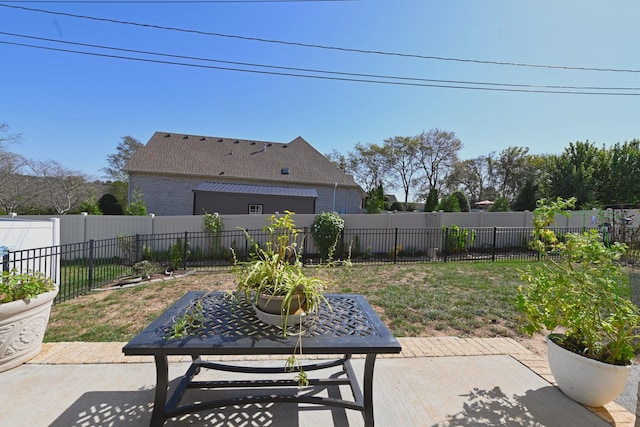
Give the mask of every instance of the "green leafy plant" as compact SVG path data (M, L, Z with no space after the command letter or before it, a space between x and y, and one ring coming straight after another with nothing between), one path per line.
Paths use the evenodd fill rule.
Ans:
M213 258L220 254L220 233L223 229L223 222L221 218L218 213L205 213L203 216L203 226L202 228L205 233L210 241L210 254Z
M602 236L594 229L580 233L567 233L561 240L550 227L555 223L555 215L568 215L567 209L575 207L575 198L564 200L560 198L554 201L540 200L534 214L534 236L533 247L537 249L544 261L541 267L529 267L521 276L525 284L519 288L517 307L523 315L523 331L529 334L545 330L558 332L549 336L559 345L571 351L601 362L618 365L628 365L640 347L640 341L636 331L640 328L640 310L629 298L628 291L622 284L622 269L616 262L625 251L626 246L617 242L609 246L602 242Z
M27 273L18 273L16 269L11 271L3 271L0 277L0 303L6 303L21 300L29 300L34 298L43 293L54 290L55 287L51 279L39 272Z
M267 242L262 246L254 241L245 229L247 238L253 242L254 250L249 261L243 262L238 261L234 254L235 271L238 278L237 290L245 294L247 300L256 304L260 295L277 296L283 297L282 307L283 319L283 331L286 336L287 317L290 313L290 306L293 299L299 297L304 300L304 308L307 313L313 313L321 303L327 301L324 297L324 281L318 278L306 276L303 270L300 248L303 237L300 229L296 228L293 218L294 212L285 211L285 215L281 216L272 215L268 218L269 224L262 229L268 234Z
M185 260L185 256L188 256L190 252L189 249L189 243L187 240L183 245L182 239L178 238L172 246L170 250L169 270L174 271L183 268Z
M147 215L147 209L144 200L144 195L138 188L133 191L132 199L130 203L128 203L125 209L125 215L136 216L143 216Z
M475 230L471 230L458 227L457 225L454 225L449 228L445 228L447 235L447 248L449 252L456 253L465 252L467 251L467 247L473 244L475 240Z
M240 263L234 255L235 270L238 280L237 292L244 295L245 299L257 305L260 296L275 297L282 297L281 308L283 337L288 335L288 321L293 301L302 301L302 307L307 315L316 313L323 302L330 308L329 304L324 295L325 282L319 278L306 276L303 270L301 247L304 239L300 229L296 228L293 218L294 212L286 211L284 216L271 215L268 219L269 223L262 229L268 236L265 244L261 245L254 241L245 229L246 238L253 242L254 250L250 260ZM297 371L296 378L300 386L308 385L307 375L295 355L302 356L302 340L303 330L302 317L300 317L297 343L293 355L287 360L285 371Z
M311 226L311 233L319 249L321 259L330 261L333 257L341 234L344 229L344 221L337 213L329 212L323 212L323 213L316 215Z

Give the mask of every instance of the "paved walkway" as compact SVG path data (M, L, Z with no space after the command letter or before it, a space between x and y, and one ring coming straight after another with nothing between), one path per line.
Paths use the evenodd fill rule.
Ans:
M566 425L552 420L548 424L543 421L568 418L567 425L611 425L621 427L635 426L635 415L613 402L601 408L584 408L571 401L550 385L555 385L544 356L536 355L512 339L504 338L467 338L443 337L438 338L399 338L403 351L398 355L380 356L376 365L376 399L385 399L381 404L395 403L383 411L379 425L386 425L388 412L399 411L396 415L417 425L441 426L450 425L499 425L503 422L525 417L517 425ZM49 425L146 425L152 395L147 395L153 388L153 357L125 357L122 353L123 342L98 343L70 342L65 343L45 343L41 353L25 365L3 373L0 378L13 382L27 381L33 385L35 377L42 376L44 381L75 381L84 385L82 392L68 402L49 408L56 414L43 414L37 419L49 419ZM141 400L132 411L138 414L130 417L123 423L109 423L101 421L97 413L85 419L80 416L95 405L83 401L90 394L103 393L100 382L125 382L125 378L134 382L126 387L115 384L113 390L120 390L108 399L117 400L117 394ZM26 421L23 414L37 405L20 394L0 400L0 418ZM221 356L210 360L243 360L265 363L283 358L254 356L243 359L236 356ZM170 357L169 361L175 372L190 362L190 357ZM486 414L494 414L495 410L490 406L497 401L506 410L500 419L487 419ZM310 416L304 415L296 425L324 425L319 421L306 424ZM485 398L481 413L473 413L474 404L476 409L480 398ZM133 377L142 371L146 372L144 379L134 381ZM450 411L438 415L438 410L452 404ZM48 392L61 394L65 386L59 383L57 390ZM400 399L404 407L396 407L398 396L406 396ZM112 410L120 410L116 404L110 403ZM317 410L311 418L320 420ZM56 368L60 370L60 380L55 375ZM81 410L76 410L77 403L82 401ZM554 411L562 413L551 419ZM425 424L430 418L439 420ZM29 408L19 408L25 402ZM92 376L97 370L101 376ZM532 409L536 405L544 408ZM334 415L333 423L338 425ZM215 425L209 422L201 425Z

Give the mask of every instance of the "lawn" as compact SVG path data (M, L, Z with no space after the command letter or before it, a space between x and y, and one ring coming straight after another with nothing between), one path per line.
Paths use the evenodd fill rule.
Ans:
M528 264L523 262L476 263L460 262L341 267L314 271L312 266L307 269L308 274L320 274L328 280L327 292L363 294L396 336L522 337L518 331L518 315L515 305L520 273ZM235 279L230 269L222 268L208 272L200 272L178 279L145 284L132 288L96 292L54 305L45 338L45 342L70 341L127 341L189 290L234 290Z

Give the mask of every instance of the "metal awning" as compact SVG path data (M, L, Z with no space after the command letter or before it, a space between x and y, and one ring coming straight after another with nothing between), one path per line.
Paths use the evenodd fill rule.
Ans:
M191 191L204 192L229 193L242 194L263 195L312 198L317 198L318 194L315 188L286 187L280 186L258 185L208 182L203 182L194 187Z

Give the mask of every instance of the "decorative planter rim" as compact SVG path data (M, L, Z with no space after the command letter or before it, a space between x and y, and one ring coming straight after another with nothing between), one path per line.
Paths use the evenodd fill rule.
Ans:
M39 294L34 298L28 300L24 299L4 303L0 303L0 321L21 312L35 308L48 303L54 299L58 293L59 289L56 285L54 290Z
M627 365L619 365L607 363L594 359L583 356L577 353L571 351L561 346L553 341L549 336L556 335L562 335L560 334L550 334L546 336L547 345L551 345L552 344L567 353L567 356L583 363L592 363L601 368L604 369L618 370L623 369L631 369L633 364L632 362Z

